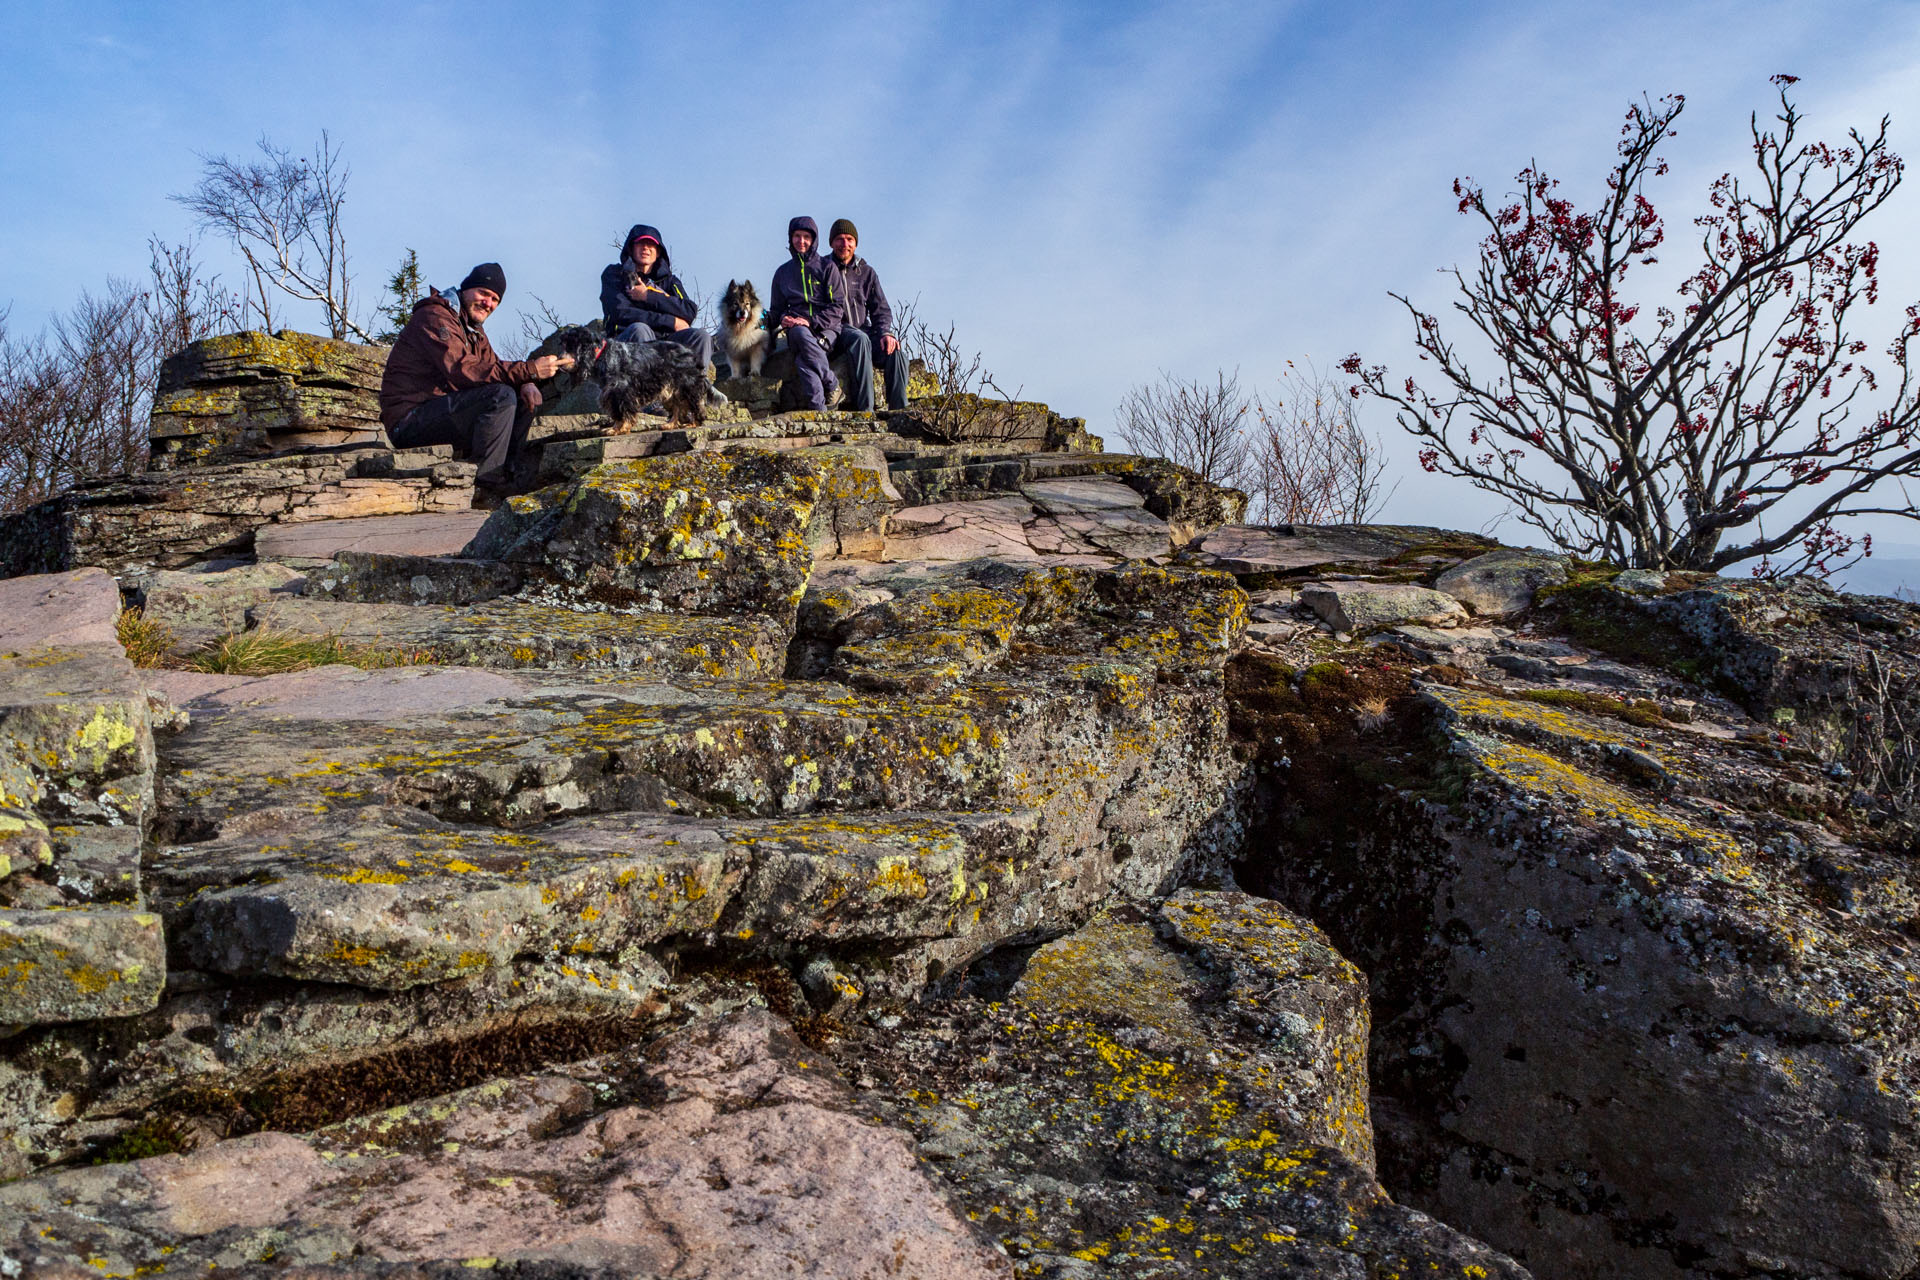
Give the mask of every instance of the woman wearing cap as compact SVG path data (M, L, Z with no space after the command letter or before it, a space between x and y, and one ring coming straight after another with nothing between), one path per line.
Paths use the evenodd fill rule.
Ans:
M691 348L703 368L711 362L712 332L693 323L699 311L674 273L658 229L645 224L635 224L626 235L620 260L602 270L601 299L607 334L622 341L640 343L660 341L673 342Z

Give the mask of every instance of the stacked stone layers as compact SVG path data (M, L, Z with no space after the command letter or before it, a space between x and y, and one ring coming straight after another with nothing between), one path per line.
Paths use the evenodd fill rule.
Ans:
M377 398L387 350L283 330L271 335L252 331L203 339L163 362L152 412L150 466L154 471L221 463L296 449L382 442Z

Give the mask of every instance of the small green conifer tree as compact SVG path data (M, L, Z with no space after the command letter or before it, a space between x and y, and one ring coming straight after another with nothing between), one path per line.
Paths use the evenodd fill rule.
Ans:
M379 308L379 313L387 323L387 328L377 337L380 343L394 342L410 317L414 305L425 292L416 251L409 247L397 268L386 284L386 299Z

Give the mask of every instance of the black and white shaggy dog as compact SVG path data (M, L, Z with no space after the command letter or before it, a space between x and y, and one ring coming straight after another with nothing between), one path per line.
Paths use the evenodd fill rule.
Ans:
M559 353L574 357L576 370L600 387L600 407L612 420L615 435L633 430L644 407L657 403L664 407L670 421L678 425L703 425L712 388L692 351L678 344L662 342L640 344L601 340L585 327L569 326L558 335Z
M730 280L720 306L722 323L716 334L733 377L760 376L772 346L773 334L763 325L764 309L751 281L741 282Z

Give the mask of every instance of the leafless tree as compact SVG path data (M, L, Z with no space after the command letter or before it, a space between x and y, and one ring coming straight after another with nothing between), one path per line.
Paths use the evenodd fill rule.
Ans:
M263 136L257 144L262 158L203 157L203 175L193 191L171 197L197 216L202 225L226 234L245 258L251 278L250 300L267 328L274 324L273 291L322 306L332 337L373 341L365 328L352 317L351 276L342 220L349 170L328 133L323 130L311 156L298 156Z
M1354 395L1337 377L1309 363L1302 369L1290 360L1272 402L1256 395L1253 412L1259 423L1249 449L1246 480L1262 519L1268 523L1363 523L1372 519L1394 490L1380 491L1384 480L1384 453L1380 440L1360 427Z
M1163 457L1217 484L1240 488L1247 477L1250 456L1244 429L1254 404L1240 387L1238 370L1231 376L1220 370L1213 379L1179 379L1163 371L1158 382L1138 385L1129 392L1116 411L1116 426L1135 452Z
M215 277L204 272L196 258L197 246L190 240L173 246L155 236L148 238L151 282L143 304L158 357L163 358L215 333L247 328L253 314L246 298L229 290Z
M144 461L154 371L158 368L154 335L146 311L147 295L127 281L110 281L104 294L84 294L70 313L54 320L49 335L17 340L0 323L0 509L16 510L44 500L84 479L137 470Z
M52 497L81 481L141 469L146 453L153 395L162 359L196 340L247 323L246 303L196 266L191 245L170 246L157 239L150 240L150 279L142 284L110 279L102 294L83 293L73 308L31 339L10 333L5 312L0 312L0 513L18 510Z

